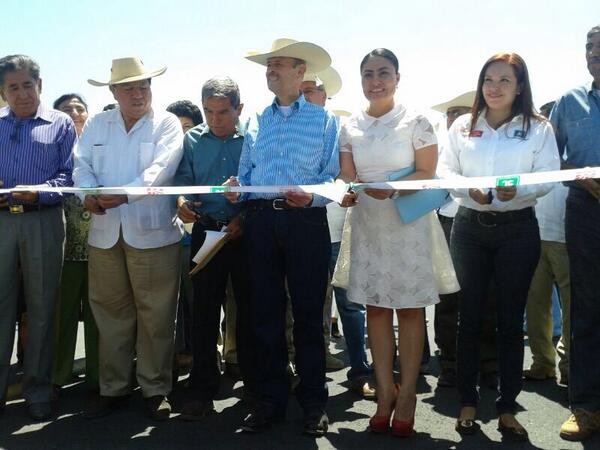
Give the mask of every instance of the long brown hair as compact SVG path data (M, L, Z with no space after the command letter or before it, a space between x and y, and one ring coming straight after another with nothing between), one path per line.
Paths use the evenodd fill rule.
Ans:
M478 117L481 111L487 107L483 94L483 85L486 72L489 66L496 62L505 62L511 66L517 81L520 93L515 98L511 107L511 114L507 119L505 123L510 121L519 114L523 114L523 133L526 137L530 127L531 118L541 121L545 120L542 116L537 113L533 104L532 93L529 78L528 70L525 62L521 56L515 53L498 53L489 58L485 63L482 68L479 75L475 100L471 112L471 122L470 131L473 131Z

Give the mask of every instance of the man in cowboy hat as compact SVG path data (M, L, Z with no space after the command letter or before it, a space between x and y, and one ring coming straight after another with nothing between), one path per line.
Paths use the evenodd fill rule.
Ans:
M304 411L304 432L313 435L321 435L327 431L328 419L324 409L328 394L325 377L325 350L323 337L322 316L328 277L328 266L331 249L325 207L328 199L301 192L288 192L278 196L263 194L239 195L235 193L226 194L231 201L243 201L246 214L245 230L248 256L252 263L249 268L252 285L251 306L255 336L259 350L257 355L258 387L261 397L260 405L244 420L242 430L250 432L260 431L284 416L289 394L285 332L286 280L291 299L294 317L295 362L300 381L295 393ZM249 53L247 59L266 66L267 85L276 97L249 128L245 136L237 180L230 179L228 185L282 185L317 184L332 181L339 171L336 123L334 116L322 108L307 102L299 90L306 71L318 72L329 66L331 60L326 51L314 44L279 38L274 42L270 51Z
M330 98L337 94L340 90L342 85L341 75L331 66L320 72L316 73L305 73L301 87L301 91L308 102L324 107L328 98Z
M21 271L24 282L29 321L27 345L25 351L23 392L29 415L36 420L48 419L52 412L50 401L52 392L50 377L52 353L47 343L52 341L54 308L62 264L65 229L60 196L56 193L34 191L0 194L0 227L2 234L0 251L0 415L4 408L14 335ZM9 105L0 109L0 187L12 188L18 185L33 185L44 184L57 187L71 186L71 155L76 136L73 121L63 113L47 108L39 102L42 85L38 64L26 55L10 55L0 59L0 95Z
M435 305L434 334L434 339L440 351L439 359L441 371L438 377L438 387L452 387L456 385L456 340L458 316L458 299L461 292L440 295L440 302ZM493 298L488 298L486 312L482 330L481 357L481 384L496 390L497 382L497 361L495 319L495 302ZM433 110L440 112L446 116L447 130L459 116L469 113L475 98L476 91L469 91L442 103L432 106ZM450 245L450 236L454 217L458 208L456 202L452 201L440 208L438 217L443 228L448 245ZM445 145L439 145L440 153L444 151Z
M99 329L100 382L100 396L90 403L85 412L87 418L100 417L125 404L133 388L131 377L135 355L137 355L136 376L144 397L148 415L157 421L169 418L170 406L166 398L172 387L173 336L180 271L179 257L181 233L173 220L175 212L172 199L166 196L113 195L85 195L84 205L93 215L89 237L89 301ZM150 72L138 58L113 59L110 82L87 81L96 86L108 86L118 104L118 108L98 114L86 123L75 151L74 182L80 187L117 186L132 187L170 185L182 156L182 132L180 123L174 114L152 110L151 78L163 74L167 67Z

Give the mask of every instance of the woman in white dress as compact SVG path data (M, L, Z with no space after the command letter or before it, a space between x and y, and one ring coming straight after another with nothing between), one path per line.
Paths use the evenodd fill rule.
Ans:
M372 433L389 431L392 416L392 433L397 436L412 435L416 402L416 387L424 341L423 308L439 301L432 268L428 218L424 217L407 224L400 220L392 199L412 192L374 189L365 189L356 196L347 193L341 206L356 206L350 210L347 221L349 226L342 246L349 250L349 260L335 270L348 270L348 297L351 301L367 305L367 321L370 346L373 357L377 382L377 411L368 424ZM341 178L345 181L375 182L388 181L391 174L403 168L414 166L416 170L404 179L431 179L435 174L437 159L437 143L431 124L424 117L411 112L393 100L400 77L397 58L390 50L377 49L366 55L360 66L363 91L369 103L365 111L349 119L340 130L340 150ZM394 310L398 319L398 348L402 384L395 387L393 375L394 334L393 325Z

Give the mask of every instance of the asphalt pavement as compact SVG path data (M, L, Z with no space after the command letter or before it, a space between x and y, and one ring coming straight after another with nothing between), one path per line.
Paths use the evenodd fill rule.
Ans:
M329 399L327 410L331 423L327 436L316 439L302 435L302 412L293 397L290 402L286 421L261 434L249 435L238 432L237 428L249 410L241 399L241 385L223 376L221 392L215 403L217 413L199 422L183 422L177 419L177 412L185 395L185 376L181 377L171 396L174 412L167 422L153 422L144 415L142 398L138 388L135 392L128 407L104 418L92 420L85 420L81 414L88 395L82 382L78 382L62 390L57 405L57 417L50 422L32 423L28 417L22 400L10 401L0 421L0 448L10 450L60 449L105 450L130 449L231 449L235 450L258 449L356 449L365 450L388 449L442 449L481 450L505 448L516 449L575 449L600 450L600 434L583 443L574 443L561 440L558 434L561 423L568 417L566 389L552 380L525 384L518 400L521 407L518 417L530 434L530 444L503 443L498 431L494 404L496 393L488 388L482 388L478 419L482 426L481 432L474 436L463 438L454 431L455 418L459 408L454 388L436 388L437 360L433 357L430 364L432 373L420 377L414 435L407 439L395 438L390 435L374 435L366 431L369 418L375 412L375 403L362 399L348 389L346 378L347 369L329 373ZM334 339L332 345L333 353L345 358L343 339ZM83 333L79 330L78 357L82 357ZM531 355L527 346L525 366L528 367ZM432 323L430 319L430 340L433 336ZM431 342L432 352L436 346Z

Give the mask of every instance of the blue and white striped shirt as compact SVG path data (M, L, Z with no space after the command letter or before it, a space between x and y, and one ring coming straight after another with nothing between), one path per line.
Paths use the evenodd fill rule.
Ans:
M302 94L291 106L290 115L286 117L280 110L275 100L250 125L246 133L239 166L238 178L241 185L282 185L319 184L332 181L339 174L339 155L337 130L335 116L321 107L307 102ZM272 198L276 195L250 193L240 197L240 201L258 198ZM323 206L331 200L315 195L312 206Z
M3 188L10 188L20 185L29 185L46 184L56 187L73 186L71 175L73 164L71 155L76 138L75 128L71 118L64 113L46 108L40 105L35 116L21 120L15 117L9 107L0 108L0 179L4 183ZM54 204L61 201L61 196L55 193L39 192L37 201L41 204Z

